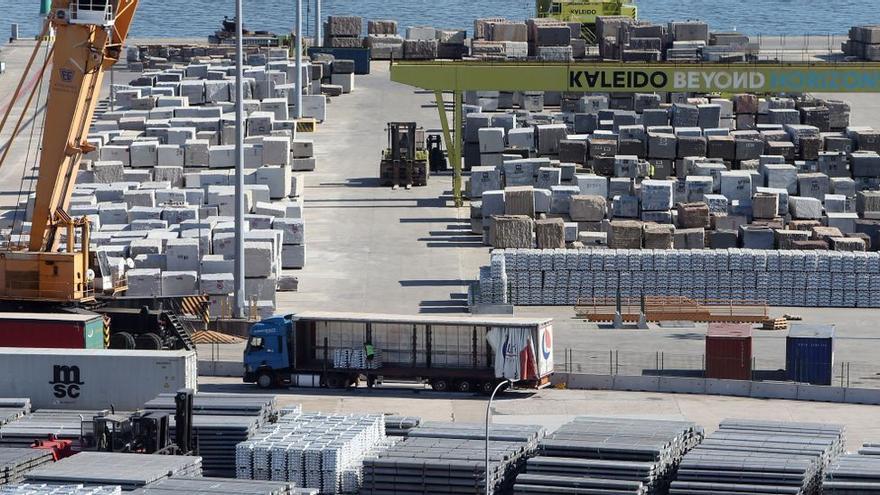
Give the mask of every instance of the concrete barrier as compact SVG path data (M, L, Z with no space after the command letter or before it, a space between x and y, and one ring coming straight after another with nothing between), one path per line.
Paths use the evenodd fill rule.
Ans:
M705 385L706 393L710 395L720 395L744 397L749 397L750 395L753 382L744 380L716 379L705 379Z
M705 379L678 377L607 375L598 375L574 373L555 374L553 382L565 382L570 389L628 391L717 395L765 399L794 400L858 404L880 405L880 389L865 389L833 387L792 383Z
M613 378L613 390L657 392L659 388L659 377L653 376L633 376L615 375Z
M853 388L846 388L844 391L844 402L849 403L857 404L880 405L880 390L873 389Z
M791 383L771 382L751 382L750 392L750 396L754 398L767 399L782 399L797 400L797 389L795 385Z
M699 394L706 394L706 380L701 378L693 378L673 377L659 376L658 391L661 392L676 393Z
M594 375L572 374L567 374L567 387L574 389L607 390L613 390L614 377L607 375Z
M815 385L797 384L797 399L807 401L832 402L842 403L845 395L842 387L835 387Z
M205 360L203 361L198 361L198 374L201 376L228 377L242 377L243 373L243 366L241 362L229 361L211 361Z

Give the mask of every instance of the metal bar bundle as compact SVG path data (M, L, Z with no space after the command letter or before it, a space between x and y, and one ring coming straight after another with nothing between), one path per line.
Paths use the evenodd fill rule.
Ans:
M0 495L121 495L122 491L119 486L87 486L79 484L75 485L40 484L34 483L24 483L2 486L0 486Z
M236 477L240 479L287 481L298 487L314 488L325 494L346 493L357 493L361 483L362 459L382 449L386 442L384 420L382 415L330 415L318 413L292 413L282 415L277 423L265 426L258 431L251 440L239 443L236 449Z
M255 495L317 495L318 491L314 489L295 488L292 484L284 482L245 480L203 477L174 477L164 479L150 484L131 493L138 495L177 495L200 494L212 495L219 494Z
M485 440L446 438L409 437L375 457L364 460L364 477L361 495L407 494L413 493L430 494L468 494L481 495L485 494L486 467L485 462ZM488 474L493 493L509 493L515 474L533 449L523 442L491 441L489 445L490 462Z
M24 478L29 482L67 484L105 485L119 485L127 492L168 477L177 476L201 476L201 458L194 456L175 456L96 452L82 452L27 472Z
M195 393L193 401L193 415L249 416L255 416L259 418L261 424L274 420L278 415L277 397L273 395L213 393ZM173 415L175 410L175 394L167 393L158 396L144 405L145 410L164 411Z
M387 436L405 436L414 428L418 427L421 422L421 418L413 416L407 416L385 415L385 431Z
M48 450L27 448L0 448L0 485L11 483L17 483L23 479L26 472L42 465L53 461L52 453Z
M866 456L880 456L880 443L865 443L859 451L858 454Z
M408 433L407 437L447 438L460 439L485 440L486 435L485 424L430 421L421 423L418 427L413 429ZM535 425L492 424L489 431L491 441L500 441L524 443L529 447L534 447L538 440L544 437L545 431L543 427Z
M81 419L91 419L96 416L106 414L108 411L82 410L61 410L41 409L0 427L0 447L28 447L36 440L44 440L53 435L58 439L74 440L73 449L79 448L79 439L81 435Z
M540 455L528 460L526 467L527 474L518 476L514 488L514 494L593 493L648 494L661 493L668 487L668 483L683 455L700 442L703 437L703 429L689 422L641 419L590 417L577 417L538 443Z
M31 404L29 398L0 398L0 426L16 420L31 412Z
M845 442L845 430L843 426L826 424L739 420L724 420L717 430L683 458L670 491L673 495L750 493L813 494L818 492L826 465L842 453Z
M880 456L872 455L851 454L842 456L828 466L822 488L825 495L850 495L875 494L880 493Z
M235 478L235 455L237 445L251 438L256 432L259 426L258 417L250 416L225 416L208 414L210 415L193 415L193 433L197 454L202 457L202 472L207 475L228 478ZM171 422L171 435L176 439L176 428L172 417Z

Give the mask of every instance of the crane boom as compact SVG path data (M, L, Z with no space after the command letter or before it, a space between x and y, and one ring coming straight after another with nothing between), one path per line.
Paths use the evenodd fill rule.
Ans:
M119 60L139 0L53 0L47 21L55 33L45 119L28 251L0 252L0 298L10 300L30 300L74 302L92 299L87 273L89 268L89 224L87 218L72 219L67 212L83 154L95 149L86 139L99 98L104 72ZM66 252L59 252L60 229L67 229ZM83 229L80 250L75 247L75 228Z
M138 0L110 0L98 1L54 0L49 20L56 32L55 48L46 109L47 117L42 143L38 180L36 186L36 197L28 250L35 252L50 252L56 250L58 237L58 210L67 210L83 153L92 150L86 139L98 100L105 71L118 61Z

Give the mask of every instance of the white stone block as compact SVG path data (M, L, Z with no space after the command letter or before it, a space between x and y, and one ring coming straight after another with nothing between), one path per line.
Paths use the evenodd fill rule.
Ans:
M119 182L124 180L125 164L121 161L97 161L92 163L92 170L94 174L94 182L97 183L109 184L115 182Z
M198 295L198 286L197 282L198 276L196 271L164 271L161 276L162 296L173 296Z
M300 139L296 139L291 142L291 154L293 158L309 158L314 156L314 145L313 140Z
M102 147L100 152L101 160L107 162L120 162L129 167L131 163L131 158L129 146L118 145L114 145L106 145Z
M155 269L164 270L166 269L165 256L164 254L142 254L134 257L133 260L135 269Z
M331 74L331 84L341 86L343 94L349 94L354 90L355 86L355 73L350 73L348 74Z
M294 171L314 171L316 168L316 160L315 156L310 158L295 158L291 160L291 169Z
M272 244L268 242L245 242L245 277L267 277L273 274L274 265L273 261L274 257Z
M232 273L234 269L234 261L225 259L221 254L207 254L202 256L201 263L201 273L204 274Z
M304 221L299 218L275 218L272 224L273 229L282 231L284 233L283 240L284 244L304 244Z
M304 190L305 176L304 174L291 174L291 185L290 196L297 197L302 195Z
M208 295L227 295L233 293L235 289L234 284L234 278L232 273L220 273L208 274L202 273L200 283L200 293Z
M259 202L254 206L253 213L260 215L269 215L273 217L280 218L285 217L286 213L286 207L282 204L278 204L263 202Z
M245 279L245 295L248 300L262 300L275 301L276 291L276 277L249 277Z
M200 248L198 239L185 238L179 239L172 239L167 242L165 249L167 269L173 271L197 271L199 266L200 254Z
M262 141L262 163L265 165L275 165L289 167L291 155L291 142L289 138L285 137L265 137Z
M155 167L158 163L158 142L143 141L139 141L131 144L130 148L131 164L132 167Z
M306 254L306 245L295 245L285 244L282 249L282 267L286 269L300 269L304 267Z
M269 194L271 199L281 199L290 196L291 190L292 173L289 167L281 166L265 166L258 169L255 174L256 184L261 185L266 185L269 189Z
M156 203L155 198L155 191L151 190L130 190L124 192L124 199L128 208L139 207L154 207Z
M155 181L168 181L172 187L183 187L184 183L183 179L184 171L183 166L161 166L161 165L153 169L153 177Z
M210 141L203 139L193 139L191 140L187 140L183 147L184 153L184 161L183 165L187 167L208 167L210 158L209 153L209 149Z
M101 223L104 226L112 224L124 224L128 223L128 214L126 205L108 204L103 204L99 206L98 211Z
M211 168L234 168L236 164L236 147L233 145L220 145L216 146L209 146L208 151L209 156L208 165Z
M162 295L162 272L158 269L136 269L126 271L127 285L127 290L126 295L137 297L158 297Z
M175 166L184 167L184 151L182 147L178 145L159 145L157 149L157 164L160 166Z

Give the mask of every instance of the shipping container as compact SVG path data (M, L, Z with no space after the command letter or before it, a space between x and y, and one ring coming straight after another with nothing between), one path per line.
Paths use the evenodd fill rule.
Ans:
M705 374L706 378L720 379L751 380L752 376L752 328L750 323L710 323L707 331L705 352L706 358L706 367Z
M197 388L197 359L194 351L98 350L49 349L45 348L0 348L0 397L28 397L35 408L76 409L105 409L112 406L122 410L135 410L161 393L171 393L183 388Z
M0 347L25 347L87 349L103 349L105 345L105 325L103 317L97 314L49 313L33 313L1 312L0 317Z
M789 380L797 382L819 385L831 385L832 381L834 361L834 337L835 329L834 325L804 324L792 324L786 343L786 369Z

